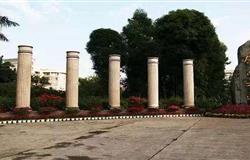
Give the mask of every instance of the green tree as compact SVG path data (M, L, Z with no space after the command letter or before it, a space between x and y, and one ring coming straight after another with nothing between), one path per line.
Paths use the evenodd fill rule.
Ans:
M5 83L12 82L16 80L16 71L10 68L14 66L11 63L7 62L3 62L3 56L1 56L0 59L0 83Z
M204 96L211 97L220 96L224 91L224 69L228 59L225 54L226 48L224 44L220 42L211 21L202 13L195 10L184 9L168 12L170 13L156 20L155 25L155 40L160 46L160 59L161 57L160 66L160 92L162 97L174 95L177 96L182 96L183 93L182 60L188 58L194 59L195 85L195 92L196 96Z
M154 34L154 29L151 18L148 18L147 14L144 10L138 9L134 13L132 19L128 19L128 23L123 29L122 34L124 38L127 45L127 50L128 54L127 57L126 72L127 78L126 83L127 87L127 91L129 95L142 96L147 96L147 57L152 56L157 56L157 52L153 38Z
M90 77L84 78L80 78L79 81L79 96L82 97L99 96L99 97L104 95L103 91L103 87L99 77L97 76L92 76Z
M121 62L121 66L124 66L125 54L125 46L122 39L121 35L117 32L113 30L109 29L105 29L101 28L101 29L94 30L90 35L90 39L88 43L87 44L87 50L91 57L93 64L93 68L95 72L100 79L101 82L103 86L103 90L102 94L107 95L108 91L108 63L109 55L112 54L120 54L121 56L122 61Z
M15 22L10 20L6 17L4 16L0 16L0 40L3 41L9 41L7 37L2 33L1 32L1 28L4 27L8 27L15 26L13 27L19 26L19 24Z

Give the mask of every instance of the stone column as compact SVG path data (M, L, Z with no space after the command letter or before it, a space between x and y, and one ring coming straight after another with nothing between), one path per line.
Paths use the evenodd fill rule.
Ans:
M67 51L67 55L66 70L67 74L66 72L66 109L71 109L78 110L78 98L79 72L79 53L81 52L75 51Z
M119 108L120 106L120 55L113 54L109 56L109 105L113 108Z
M18 59L17 74L17 78L16 97L16 106L15 110L17 111L19 109L24 109L31 110L30 105L31 87L31 79L32 61L32 52L33 46L21 45L19 46L18 47Z
M187 107L193 107L195 106L194 101L194 81L193 64L193 60L191 59L184 59L183 62L183 79L184 83L183 81L184 90L183 88L184 92L184 106Z
M159 106L159 100L158 77L158 57L149 57L148 60L148 107L151 108L158 108Z

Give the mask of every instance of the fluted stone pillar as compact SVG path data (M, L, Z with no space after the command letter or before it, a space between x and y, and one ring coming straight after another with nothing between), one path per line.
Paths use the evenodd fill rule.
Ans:
M17 78L16 97L16 106L15 110L21 109L25 109L30 110L30 105L31 87L31 79L32 61L32 51L33 47L31 46L25 45L21 45L19 46L18 47L18 59L17 74Z
M78 110L78 89L79 81L78 83L79 75L79 52L77 51L67 51L67 55L66 70L67 74L66 72L66 109L73 109Z
M158 57L149 57L148 60L148 107L151 108L158 108L159 106L159 94L158 77Z
M183 76L184 90L183 88L184 92L184 106L187 107L193 107L195 106L194 101L194 81L193 64L193 60L191 59L184 59L183 62Z
M109 56L109 105L113 108L119 108L120 106L120 55L113 54Z

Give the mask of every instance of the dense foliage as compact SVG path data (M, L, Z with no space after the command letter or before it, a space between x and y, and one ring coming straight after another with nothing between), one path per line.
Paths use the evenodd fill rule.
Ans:
M108 85L108 69L109 55L112 54L119 54L122 56L121 60L125 60L125 47L121 35L117 32L113 30L109 29L101 29L103 28L95 30L90 34L90 39L88 43L87 44L87 50L90 55L93 62L93 68L100 79L100 82L101 80L103 86L102 90L104 95L107 95ZM123 66L125 61L121 61L121 66Z
M194 59L195 87L195 92L196 96L203 96L212 97L223 94L224 87L224 69L227 59L225 54L226 48L219 40L214 27L209 19L203 13L193 10L183 9L185 10L180 10L172 11L160 18L156 20L155 27L156 34L155 35L155 39L160 45L160 76L161 96L182 96L183 91L182 78L183 80L182 59Z
M147 17L147 13L145 11L138 9L140 10L136 10L132 18L128 19L128 23L123 29L122 34L125 40L127 48L127 53L126 73L127 77L126 82L128 95L142 96L145 97L147 96L147 57L152 56L156 56L157 52L155 49L155 45L153 39L154 34L154 30L151 19Z
M101 97L101 96L105 95L103 88L102 82L101 81L99 77L97 76L93 76L85 78L80 78L79 81L79 96L80 98L92 96L97 96Z
M216 112L226 114L250 114L250 106L248 105L243 104L235 105L228 104L226 105L220 106L219 108L214 111Z
M207 16L200 12L195 10L184 9L169 12L168 14L164 15L153 22L147 15L146 11L140 10L136 10L132 18L128 19L128 24L124 26L121 35L123 37L122 46L126 46L125 69L127 77L124 84L127 94L124 95L133 95L145 97L147 96L147 57L152 56L159 56L159 71L160 93L160 97L164 98L169 97L183 97L183 70L182 63L183 59L194 59L195 91L196 98L200 99L204 97L225 103L230 101L228 82L224 80L224 70L228 60L225 54L226 47L219 39L216 33L215 28ZM93 60L96 72L107 70L107 67L104 67L96 62L97 60ZM98 48L98 44L92 43L92 48ZM106 36L105 40L110 42L112 36L110 37ZM97 31L93 31L91 35L92 35ZM98 59L102 62L103 58ZM89 41L92 42L92 36ZM105 38L101 37L99 38L102 40ZM96 57L93 54L92 59ZM115 37L119 37L117 33ZM89 49L88 52L92 54Z

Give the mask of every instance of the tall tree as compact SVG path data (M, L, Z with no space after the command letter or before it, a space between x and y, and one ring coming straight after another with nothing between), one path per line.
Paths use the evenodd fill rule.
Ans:
M90 35L90 39L88 43L87 44L87 50L91 57L93 64L93 68L100 79L100 82L103 86L103 94L104 96L108 94L108 63L109 55L112 54L117 54L121 55L121 66L124 66L125 60L124 62L126 52L125 51L125 46L122 39L121 35L117 32L113 30L109 29L105 29L101 28L101 29L94 30Z
M122 34L124 38L127 45L127 53L128 51L126 69L127 79L126 81L128 94L138 96L146 96L147 92L147 56L156 56L157 54L155 44L153 40L154 30L153 26L152 21L147 15L145 11L141 9L137 9L134 13L133 17L130 19L128 19L128 23L123 29Z
M206 96L211 97L223 93L224 75L224 69L228 59L225 54L226 48L224 44L220 42L211 21L202 13L195 10L184 9L168 12L170 13L156 20L155 27L156 33L155 38L158 44L160 44L160 56L161 60L160 65L160 76L161 96L168 96L177 95L181 96L183 92L182 77L182 60L186 58L190 58L194 59L195 85L195 92L197 96Z
M7 37L2 33L1 32L2 27L8 27L15 26L13 27L19 26L19 24L15 22L10 20L6 17L4 16L0 16L0 40L3 41L9 41Z

